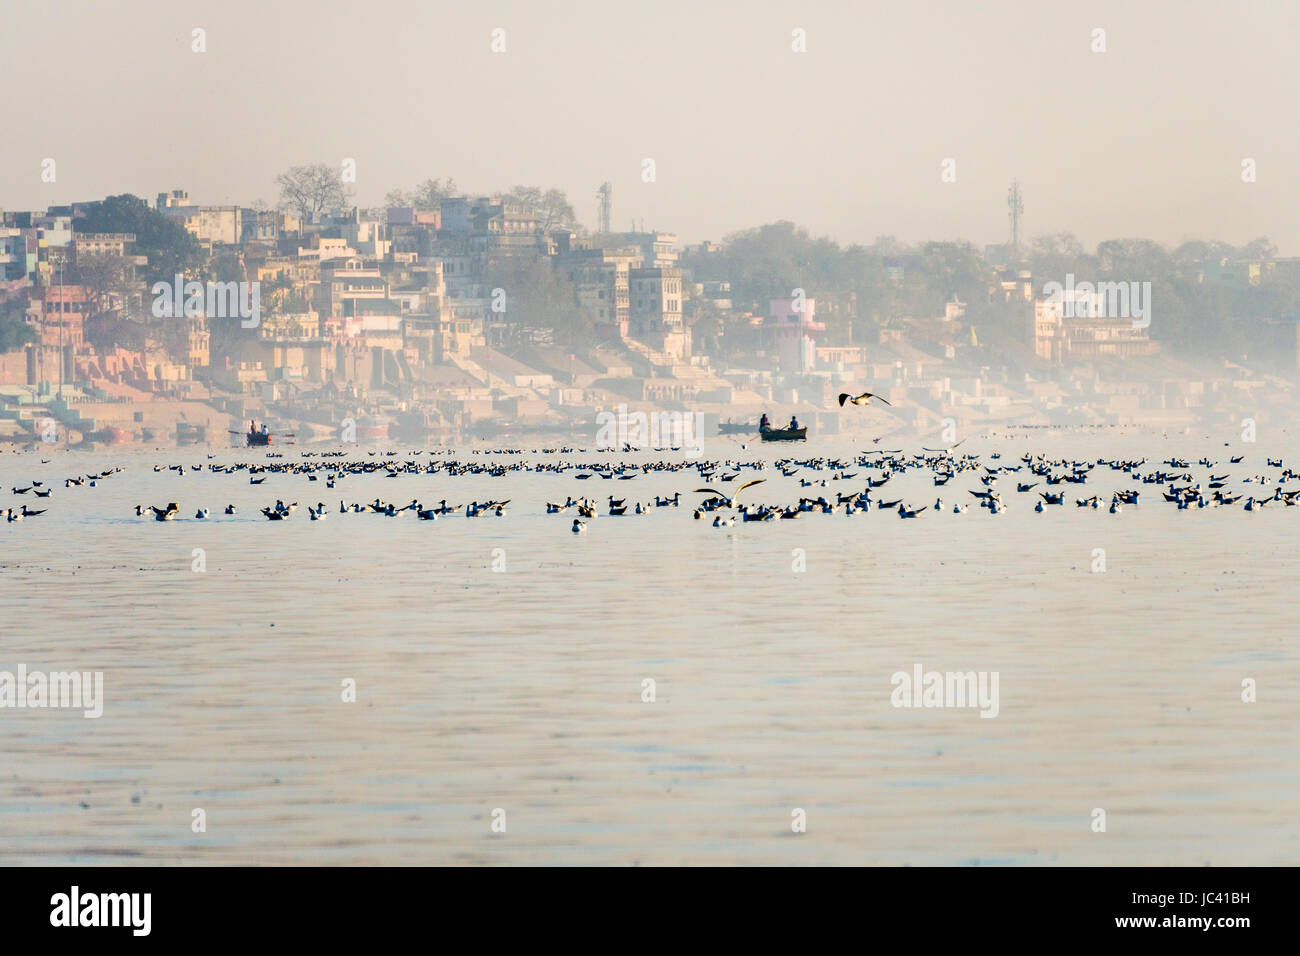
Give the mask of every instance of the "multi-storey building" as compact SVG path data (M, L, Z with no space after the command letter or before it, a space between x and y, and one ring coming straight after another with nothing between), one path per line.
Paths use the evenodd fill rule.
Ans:
M690 354L689 331L684 328L682 318L682 299L683 293L681 270L674 267L638 267L629 270L630 310L630 329L633 337L676 358L684 358Z
M73 256L74 262L84 256L109 256L126 257L127 247L136 241L135 233L87 233L79 232L74 235L72 242Z
M167 193L159 193L157 197L157 210L165 216L179 220L189 232L203 243L237 245L243 237L242 215L243 211L239 206L201 206L194 204L185 190L173 190Z
M0 281L27 280L34 271L36 265L35 244L35 234L33 230L14 228L0 228Z
M763 325L763 340L776 350L779 370L788 373L803 373L811 370L815 367L817 338L825 329L825 324L816 320L816 302L812 297L801 300L771 300L769 315Z
M652 231L640 232L614 233L597 237L594 241L604 245L611 245L618 248L632 248L638 251L643 267L663 268L676 266L679 256L676 246L678 239L677 235L671 233Z
M84 336L84 320L90 308L86 291L82 286L73 284L45 286L28 301L27 323L35 328L43 345L78 348L82 345Z
M628 336L631 314L630 273L642 261L634 248L611 248L601 249L576 249L557 258L556 265L567 274L574 287L578 305L592 322L607 335L622 337Z
M1147 327L1129 317L1111 317L1106 295L1101 292L1070 290L1062 296L1035 299L1033 307L1033 341L1035 353L1041 358L1058 365L1071 361L1084 361L1102 358L1125 358L1155 354L1160 350L1158 344L1150 340Z
M318 311L324 316L340 318L360 316L367 313L391 311L388 283L377 264L356 257L329 260L321 263L321 280L318 295Z

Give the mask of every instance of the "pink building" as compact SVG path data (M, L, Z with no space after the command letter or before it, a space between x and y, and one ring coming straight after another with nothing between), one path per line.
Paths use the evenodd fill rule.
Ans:
M33 297L29 305L29 316L36 321L42 344L56 346L61 344L79 348L83 343L84 321L88 308L86 291L80 285L57 285L44 288L40 294Z
M815 368L816 337L825 330L825 325L815 320L815 300L811 298L796 299L770 300L770 314L763 325L764 341L777 352L779 371L787 373L802 373Z

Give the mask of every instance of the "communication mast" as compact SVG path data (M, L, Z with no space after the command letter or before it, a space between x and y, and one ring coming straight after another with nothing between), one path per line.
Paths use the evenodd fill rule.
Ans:
M612 192L612 185L608 182L604 182L599 188L596 195L599 201L598 220L600 234L607 234L611 232Z
M1008 203L1012 250L1018 253L1020 246L1020 231L1021 219L1024 209L1020 188L1017 180L1013 180L1008 192L1007 205Z

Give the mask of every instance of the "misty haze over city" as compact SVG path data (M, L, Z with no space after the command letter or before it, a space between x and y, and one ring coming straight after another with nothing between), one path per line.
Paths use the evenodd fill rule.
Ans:
M215 205L275 200L274 175L295 163L357 159L356 201L377 207L388 190L431 177L452 177L468 191L489 192L525 181L564 188L588 229L596 226L592 192L604 180L616 188L618 229L634 220L696 242L782 218L848 245L891 234L905 241L966 239L981 245L1005 239L1004 187L1014 177L1024 185L1028 234L1075 233L1090 249L1105 239L1143 237L1171 246L1192 238L1241 244L1268 235L1284 254L1300 254L1300 200L1288 174L1300 160L1300 131L1288 121L1300 8L1289 2L1257 2L1231 16L1216 2L927 4L751 3L739 17L729 5L571 1L558 16L544 4L510 1L484 6L397 0L369 5L364 16L350 3L136 0L126 12L106 5L56 0L6 6L2 67L10 77L40 77L41 96L12 81L0 91L4 114L23 133L0 168L2 208L38 208L124 192L147 196L177 185ZM35 172L45 156L63 157L59 183L45 185ZM1239 174L1245 156L1259 161L1258 181L1244 189ZM207 53L197 59L189 48L194 26L208 30ZM652 186L640 181L640 160L655 156L660 176ZM939 163L948 156L959 162L956 183L940 184ZM507 54L489 55L493 28L507 30ZM792 30L806 30L806 54L791 55ZM1092 30L1106 30L1106 52L1093 53Z
M0 105L10 134L0 169L0 862L21 865L11 927L102 929L187 942L222 920L272 938L346 924L418 928L429 903L404 866L888 866L874 920L929 945L977 926L997 942L1029 937L1038 914L1062 935L1127 928L1250 929L1255 871L1296 863L1300 660L1294 649L1295 522L1300 516L1300 129L1294 121L1298 2L730 2L319 0L11 0L0 15ZM219 901L221 920L195 915L193 899Z

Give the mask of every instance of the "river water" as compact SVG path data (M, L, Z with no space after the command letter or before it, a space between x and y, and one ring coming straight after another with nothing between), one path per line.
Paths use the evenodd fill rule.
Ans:
M1001 482L1007 513L950 511L979 482L968 472L936 490L927 471L897 476L884 491L913 505L947 503L908 522L891 513L818 515L718 529L691 519L696 473L653 473L625 482L521 471L492 476L344 476L333 491L303 476L153 472L153 464L267 463L263 449L44 450L0 455L0 500L49 512L0 527L0 670L102 671L103 717L68 709L0 709L0 863L323 864L1293 864L1300 860L1300 676L1294 622L1299 508L1175 510L1150 486L1100 467L1067 498L1140 486L1144 503L1114 515L1072 505L1037 514L1009 475ZM962 446L1012 465L1026 451L1084 459L1211 455L1235 492L1291 444L1232 446L1197 435L1040 433ZM997 673L998 711L893 706L891 676L923 670ZM431 520L338 512L338 501L512 499L506 516ZM639 517L598 517L581 536L543 506L571 494L645 501L679 490L684 504ZM842 482L806 468L790 479L771 467L741 498L776 503L863 487L863 468ZM816 443L772 448L718 438L703 450L711 458L849 456L860 447ZM496 463L678 459L680 455L472 455L455 457ZM303 503L289 521L267 522L256 511L278 499ZM63 487L64 476L124 467L96 487ZM180 504L173 522L135 517L135 504ZM10 492L36 479L55 489L45 502ZM307 502L330 504L326 521L308 521ZM1255 681L1257 701L1242 702L1244 680Z

